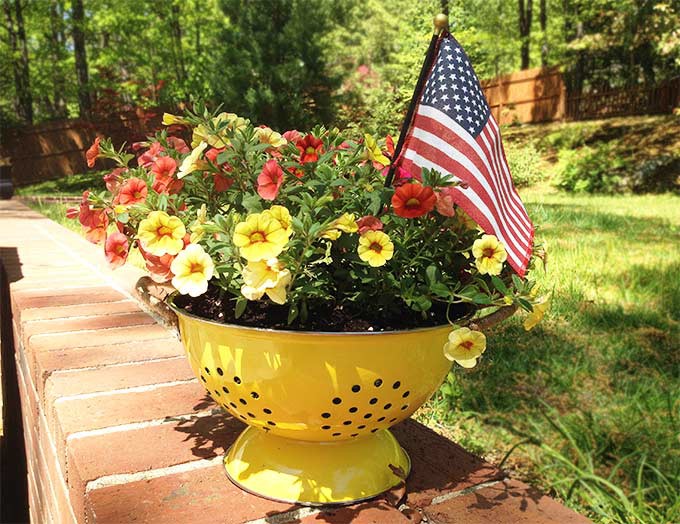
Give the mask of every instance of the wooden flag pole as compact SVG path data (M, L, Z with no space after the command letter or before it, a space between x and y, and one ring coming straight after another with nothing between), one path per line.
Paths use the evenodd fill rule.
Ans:
M392 161L385 182L385 187L390 187L392 184L396 167L395 162L398 159L402 149L412 121L414 112L424 86L428 74L434 60L437 47L437 43L441 35L448 27L448 17L444 14L438 14L434 20L434 30L419 77L412 96L407 113L402 125L399 138L393 156Z

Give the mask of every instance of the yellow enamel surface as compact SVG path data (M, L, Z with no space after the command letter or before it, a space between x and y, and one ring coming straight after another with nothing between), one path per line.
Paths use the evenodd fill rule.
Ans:
M447 326L403 332L360 334L313 333L261 330L212 323L177 311L181 336L192 368L214 400L257 431L246 431L233 447L227 459L227 469L232 479L249 490L272 498L312 503L352 501L374 495L395 485L399 479L385 472L388 468L385 457L390 457L391 465L406 466L405 458L390 433L384 430L409 416L433 394L450 369L450 362L444 357L443 348L451 328ZM301 493L309 494L310 490L317 494L314 500L300 499ZM340 482L337 471L348 471ZM333 449L333 453L323 454L322 447ZM351 488L346 478L356 478ZM319 458L308 450L319 449ZM295 463L298 473L288 471ZM336 478L335 484L328 484L330 478ZM288 488L270 488L280 484Z

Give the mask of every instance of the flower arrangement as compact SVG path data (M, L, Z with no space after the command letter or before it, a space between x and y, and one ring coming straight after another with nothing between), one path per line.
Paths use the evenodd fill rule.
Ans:
M107 191L100 194L85 192L80 207L68 212L79 219L90 242L103 243L106 258L113 268L123 265L132 249L137 248L151 277L158 282L171 282L181 296L175 302L193 313L224 322L275 328L330 331L393 330L452 323L481 309L517 306L529 312L527 328L537 324L547 305L531 278L520 279L507 265L505 246L494 236L485 234L452 201L453 178L428 169L415 176L398 168L393 187L385 187L385 176L395 147L389 136L382 142L369 135L353 136L319 126L307 134L292 130L282 134L230 113L211 113L202 108L181 116L165 114L162 121L168 128L131 148L138 156L98 138L86 154L89 167L99 158L112 159L118 166L105 176ZM446 356L465 367L473 367L486 347L484 334L461 327L453 331L445 348ZM536 247L531 266L546 254L541 246Z

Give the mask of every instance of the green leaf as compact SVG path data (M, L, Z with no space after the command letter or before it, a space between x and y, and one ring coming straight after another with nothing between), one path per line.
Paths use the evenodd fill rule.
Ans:
M439 272L436 266L432 265L431 265L426 268L426 276L428 284L431 288L435 283L437 283L439 279Z
M509 295L510 293L503 281L498 277L496 276L492 276L491 279L495 288L501 293L504 295Z
M236 302L235 307L235 318L239 318L242 316L246 309L248 300L242 297L239 297Z
M299 313L299 308L297 304L293 303L290 306L287 320L287 324L290 326L297 317Z

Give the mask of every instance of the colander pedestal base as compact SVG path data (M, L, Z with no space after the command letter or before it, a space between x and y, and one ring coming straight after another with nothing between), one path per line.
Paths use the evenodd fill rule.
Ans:
M317 442L294 440L273 435L249 426L238 438L229 450L225 460L225 468L230 480L246 491L274 500L313 506L327 504L347 504L372 498L395 486L405 479L410 470L410 460L390 431L383 429L364 437L328 442Z

